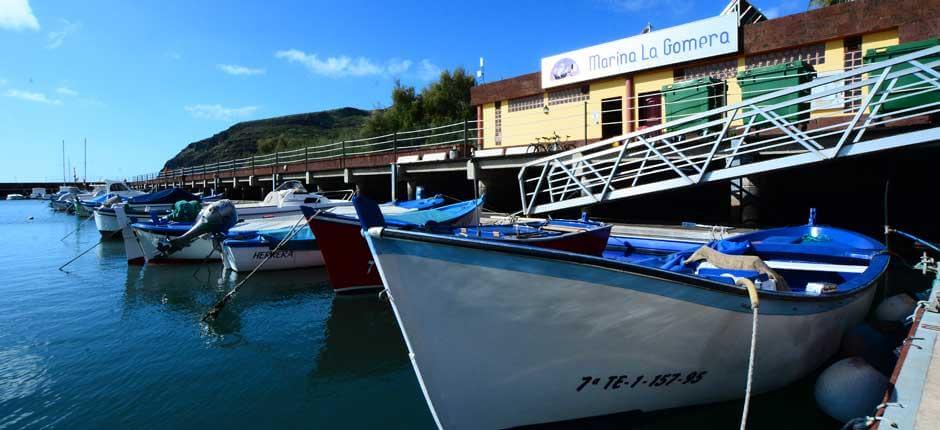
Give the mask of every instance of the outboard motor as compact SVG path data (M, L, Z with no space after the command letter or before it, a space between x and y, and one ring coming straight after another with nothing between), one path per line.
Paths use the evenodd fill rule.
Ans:
M102 203L102 207L105 208L110 208L116 203L118 203L122 201L121 197L117 195L113 195L107 199Z
M214 202L201 210L197 216L193 227L180 236L158 244L158 250L164 254L169 255L186 247L196 238L205 234L221 234L226 232L237 223L238 218L235 206L230 200L225 199Z

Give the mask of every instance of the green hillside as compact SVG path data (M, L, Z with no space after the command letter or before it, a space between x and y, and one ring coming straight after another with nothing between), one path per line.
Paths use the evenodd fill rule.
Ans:
M255 154L263 154L310 145L326 144L343 140L353 139L359 136L363 125L370 116L370 111L347 107L333 110L292 115L238 123L229 128L206 139L191 143L165 164L165 168L173 169L245 157Z

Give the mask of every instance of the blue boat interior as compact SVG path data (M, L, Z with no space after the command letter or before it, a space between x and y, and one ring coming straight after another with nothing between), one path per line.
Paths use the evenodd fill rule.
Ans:
M429 198L410 200L389 202L392 204L399 207L409 209L416 209L420 210L433 208L441 206L446 202L445 198L439 195L437 195Z
M235 248L267 247L273 249L290 234L292 227L258 231L229 233L225 241L223 245ZM285 250L315 250L319 249L314 236L312 232L307 225L300 226L290 239L279 248Z
M708 243L707 246L726 255L748 255L757 256L786 281L791 293L820 295L819 287L826 287L821 293L843 293L862 287L880 275L887 263L883 244L865 236L837 228L821 226L800 226L764 230ZM756 282L768 280L766 274L755 271L718 268L705 262L684 263L702 245L690 242L656 239L616 236L610 238L603 258L701 277L720 282L734 284L735 278L744 277Z
M572 232L590 230L605 226L605 224L592 221L568 220L550 220L546 221L536 221L524 223L479 225L464 227L438 226L429 226L430 232L441 234L451 234L462 237L485 239L516 240L557 237Z

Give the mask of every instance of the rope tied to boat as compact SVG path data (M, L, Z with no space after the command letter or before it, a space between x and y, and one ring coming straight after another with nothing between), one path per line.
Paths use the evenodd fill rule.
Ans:
M207 322L215 319L225 306L235 295L241 286L245 284L271 257L277 253L281 247L290 241L300 230L298 227L303 223L309 222L309 218L305 216L301 216L288 233L284 237L246 277L232 288L229 292L218 301L206 313L200 321ZM319 209L311 218L320 213Z
M746 288L750 302L752 311L752 330L750 342L746 387L740 429L745 430L746 426L752 389L753 374L755 366L756 344L758 329L759 298L756 285L750 279L744 278L736 278L735 283Z

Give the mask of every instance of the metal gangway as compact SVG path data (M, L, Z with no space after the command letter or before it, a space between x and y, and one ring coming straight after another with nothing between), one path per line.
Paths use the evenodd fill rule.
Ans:
M743 102L697 114L538 159L523 165L518 176L523 212L528 215L592 205L609 201L849 157L940 140L940 126L937 114L940 110L940 45L831 76L820 77L804 84L747 99ZM813 109L813 102L830 100L841 96L850 111Z

